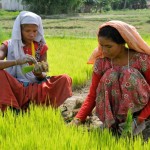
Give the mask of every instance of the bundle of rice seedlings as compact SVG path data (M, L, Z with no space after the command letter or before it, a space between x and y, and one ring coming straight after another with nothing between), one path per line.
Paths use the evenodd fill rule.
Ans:
M22 68L22 72L25 74L29 72L33 71L34 67L33 65L29 65L31 66L26 66Z
M132 118L133 120L131 111L129 108L127 115L127 116L124 127L122 134L123 137L130 136L132 136Z

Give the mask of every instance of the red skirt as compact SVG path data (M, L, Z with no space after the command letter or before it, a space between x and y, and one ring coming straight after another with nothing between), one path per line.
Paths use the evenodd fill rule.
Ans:
M26 87L15 78L5 71L4 70L0 70L0 109L3 111L7 106L11 106L17 109L22 109L29 101L35 103L33 104L42 105L46 105L46 106L50 105L54 107L57 107L61 105L67 98L72 96L72 79L67 75L51 76L53 77L48 78L40 83L31 83L27 86Z

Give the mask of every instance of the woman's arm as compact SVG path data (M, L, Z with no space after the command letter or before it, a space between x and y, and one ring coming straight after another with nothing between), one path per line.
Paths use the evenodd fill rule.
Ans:
M143 108L139 115L137 119L137 123L141 123L150 116L150 98L148 103L144 108L144 110ZM150 69L146 69L148 70L144 72L144 75L146 80L149 85L150 85Z
M43 80L47 75L46 74L46 70L45 72L46 68L44 68L44 66L39 67L40 63L38 65L37 63L37 68L42 68L38 71L39 72L35 71L36 69L33 71L33 73L37 78L39 80ZM47 52L46 52L41 56L40 61L40 62L44 61L42 62L47 62ZM48 68L48 63L44 64L47 65ZM42 64L41 63L41 65L42 65Z
M137 124L141 123L150 116L150 99L148 103L144 108L143 110L142 108L142 110L137 118Z
M7 54L7 52L8 50L6 45L2 44L0 47L0 70L13 66L18 64L17 63L16 60L9 60L5 61L4 59L6 58Z
M90 88L89 93L84 102L82 105L81 109L80 110L75 117L76 118L81 119L79 120L84 121L86 118L91 112L95 106L96 92L96 90L98 86L101 76L96 74L94 71L92 77L92 82Z

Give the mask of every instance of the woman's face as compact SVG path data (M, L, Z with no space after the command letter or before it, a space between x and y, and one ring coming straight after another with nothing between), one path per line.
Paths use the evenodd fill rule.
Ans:
M37 35L38 31L38 26L34 24L24 24L20 26L22 27L21 28L22 40L24 44L29 44L34 40Z
M104 57L106 57L112 59L118 57L119 55L120 54L121 54L123 48L123 44L118 44L111 40L111 39L104 37L99 37L98 41L99 41L101 48L102 46L102 50Z

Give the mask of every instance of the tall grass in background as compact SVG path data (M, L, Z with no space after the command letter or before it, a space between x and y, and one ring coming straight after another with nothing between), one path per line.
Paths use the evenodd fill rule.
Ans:
M49 75L56 75L65 73L71 76L73 80L73 87L79 87L83 86L86 82L88 80L91 78L92 66L87 64L88 59L91 54L93 50L97 45L97 41L96 39L80 38L46 38L47 43L49 48L48 55L48 61L50 65L50 70Z
M31 107L30 113L15 115L10 111L7 111L4 116L0 115L0 149L3 150L11 150L9 149L18 150L74 150L109 150L107 149L114 150L142 150L142 149L146 150L150 150L150 142L145 143L144 144L140 138L136 138L134 141L127 138L123 138L117 139L114 137L106 130L94 129L89 132L85 127L79 127L79 128L67 125L66 125L61 117L59 110L54 110L50 108L40 107Z
M1 46L1 42L4 40L8 39L9 36L6 34L5 35L5 31L0 25L0 44Z

